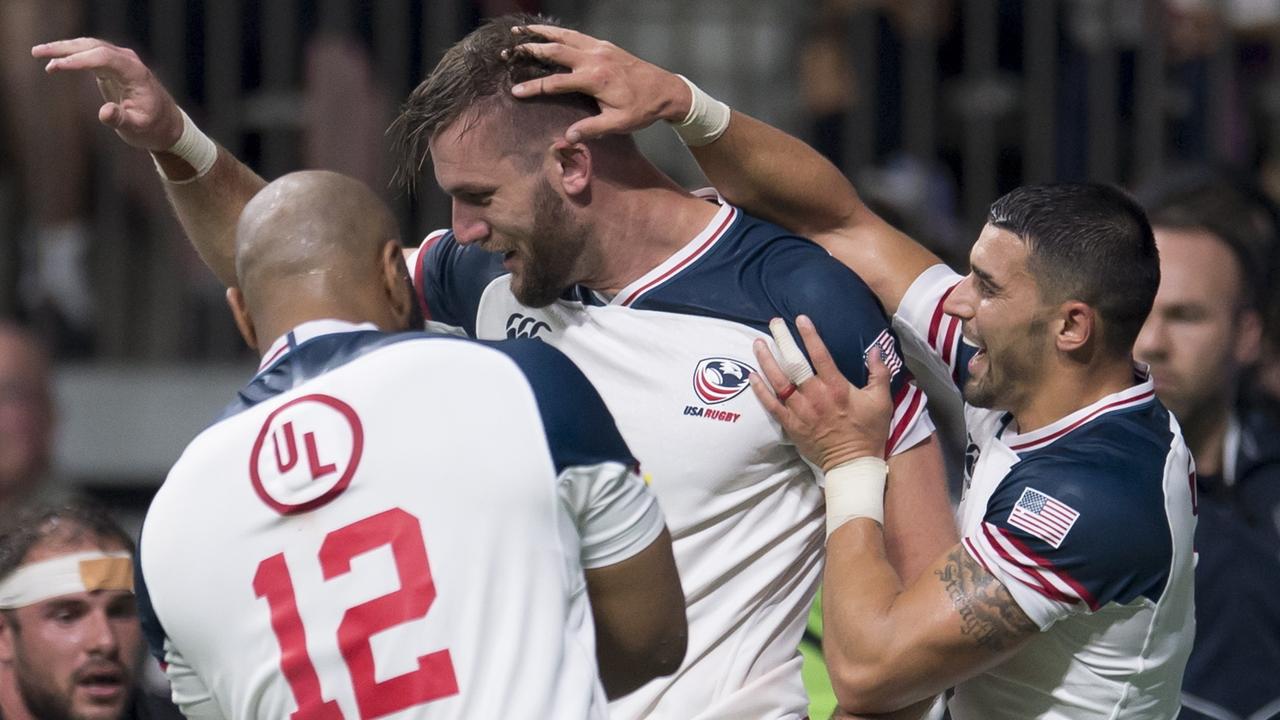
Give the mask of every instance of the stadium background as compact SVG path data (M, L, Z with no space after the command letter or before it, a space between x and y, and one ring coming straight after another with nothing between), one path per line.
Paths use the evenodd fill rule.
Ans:
M1280 195L1280 3L1270 0L443 0L49 0L49 6L74 6L75 34L93 34L136 49L205 130L268 179L302 167L327 167L358 176L385 192L411 240L448 223L448 201L427 178L416 199L388 187L390 160L382 133L401 100L449 45L486 16L518 9L544 11L694 79L729 104L808 139L846 171L875 208L960 266L992 199L1020 183L1093 179L1131 186L1182 165L1218 164L1253 178L1275 198ZM216 282L193 254L165 206L149 160L93 121L97 94L88 78L50 79L46 92L0 104L0 312L33 325L57 348L58 427L57 478L138 516L170 463L252 371L254 361L234 330ZM19 158L42 158L47 148L19 146L13 126L23 112L41 114L49 124L74 124L90 238L86 266L92 311L88 326L72 328L55 312L23 303L21 291L34 257L30 189L23 184ZM702 178L669 130L654 127L640 136L644 149L686 186L698 186ZM76 94L76 117L67 116L57 94ZM2 0L0 24L13 7L28 0ZM46 32L64 34L51 13ZM22 62L21 53L7 52L5 63Z

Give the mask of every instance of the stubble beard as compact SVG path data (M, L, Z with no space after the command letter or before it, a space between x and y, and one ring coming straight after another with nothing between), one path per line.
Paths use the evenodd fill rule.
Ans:
M518 301L525 306L538 308L553 304L576 280L573 275L587 242L586 230L574 223L563 201L555 192L545 178L536 191L533 208L533 228L521 271L513 278L512 291Z

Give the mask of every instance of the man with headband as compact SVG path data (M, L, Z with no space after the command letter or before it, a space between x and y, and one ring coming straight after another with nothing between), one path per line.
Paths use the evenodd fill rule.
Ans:
M133 588L133 541L102 512L83 506L45 506L31 508L13 525L0 532L0 716L7 720L104 720L179 717L171 707L167 712L150 706L155 700L136 690L143 647Z

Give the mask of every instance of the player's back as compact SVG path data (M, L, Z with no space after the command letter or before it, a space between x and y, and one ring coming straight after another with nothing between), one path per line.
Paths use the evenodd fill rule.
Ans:
M603 716L604 696L597 679L592 626L584 586L579 533L558 487L565 460L557 455L556 428L547 428L521 352L555 353L536 342L516 353L464 340L361 333L375 348L354 347L355 359L233 414L198 436L176 465L148 513L141 544L143 578L171 660L188 666L199 683L175 682L175 692L206 692L225 718L478 718L482 717L577 718ZM333 349L315 347L305 344L281 361L302 372L307 363L332 363Z

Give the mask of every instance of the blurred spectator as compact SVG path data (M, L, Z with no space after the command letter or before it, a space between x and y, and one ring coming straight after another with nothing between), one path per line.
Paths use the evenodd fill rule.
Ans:
M1259 357L1262 329L1259 299L1276 228L1274 217L1258 198L1218 178L1205 176L1198 180L1176 182L1147 194L1147 204L1160 254L1162 279L1153 310L1134 348L1139 358L1150 363L1157 394L1179 421L1196 461L1199 518L1195 541L1199 556L1196 575L1196 642L1185 673L1182 720L1248 717L1280 701L1280 597L1274 590L1280 586L1280 449L1273 440L1280 432L1276 419L1252 403L1240 403L1243 374Z
M8 127L8 149L15 162L22 205L27 209L18 297L27 313L56 339L59 353L81 354L88 350L92 303L84 262L89 240L87 136L83 110L87 88L81 80L73 77L45 78L42 65L29 57L30 46L54 37L73 37L84 32L85 3L80 0L5 0L0 3L0 91L5 99L3 114Z
M46 506L25 511L15 524L0 533L0 715L7 720L104 720L181 718L175 707L140 689L138 682L145 652L133 589L134 541L99 510L85 506Z
M0 515L8 515L20 505L39 496L53 492L49 479L54 421L54 412L51 391L49 355L31 333L11 323L0 320Z

